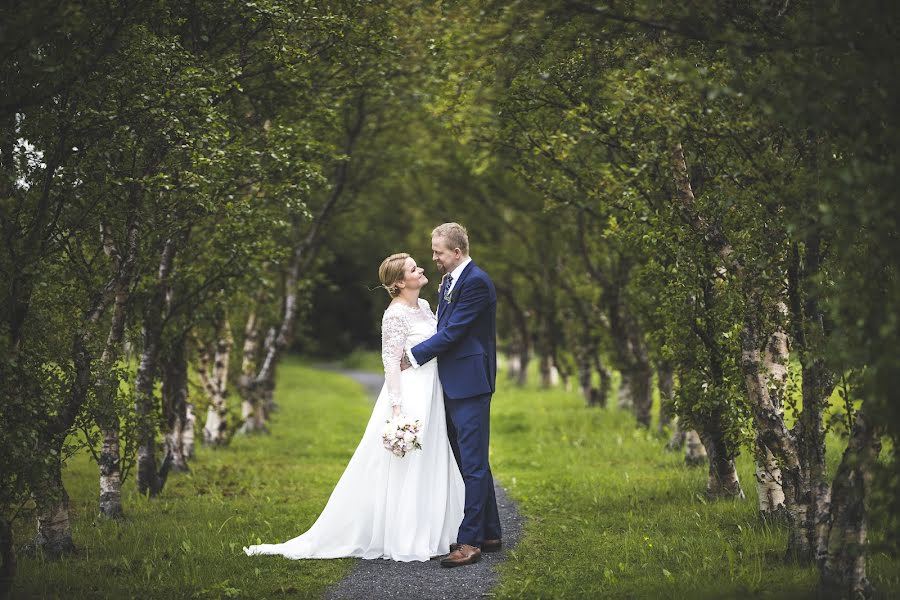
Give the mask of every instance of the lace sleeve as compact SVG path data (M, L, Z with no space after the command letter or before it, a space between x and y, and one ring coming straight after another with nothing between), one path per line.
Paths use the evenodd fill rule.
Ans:
M402 401L401 380L401 370L400 365L408 330L408 324L403 314L398 311L385 311L382 322L382 358L389 401L391 406L401 405Z

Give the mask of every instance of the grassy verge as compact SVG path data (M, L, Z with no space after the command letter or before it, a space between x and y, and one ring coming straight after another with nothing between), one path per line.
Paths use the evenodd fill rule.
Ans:
M621 411L586 409L579 395L562 391L519 390L503 384L492 402L492 471L515 499L526 518L523 540L502 567L498 598L583 598L587 597L680 598L813 597L817 578L815 569L786 566L781 560L787 540L783 527L758 521L752 461L746 452L737 461L746 501L709 503L704 498L706 468L685 468L680 453L666 453L663 441L651 433L635 429L633 418ZM869 558L869 575L885 598L900 595L900 562L877 552ZM832 435L828 448L829 469L833 474L845 444Z
M149 500L136 494L133 478L126 481L124 503L127 519L120 523L97 523L97 468L87 455L74 456L63 475L71 500L74 539L80 550L76 556L56 563L21 557L13 598L242 598L320 597L326 586L340 579L349 570L353 560L291 561L278 557L245 557L240 548L250 543L283 541L305 531L319 514L362 434L372 407L362 387L339 375L309 370L293 360L280 369L276 396L280 410L273 416L271 436L237 437L227 449L214 450L200 447L189 474L172 474L161 498ZM30 533L20 530L20 539Z
M352 352L339 362L339 366L344 369L357 370L378 373L383 373L383 367L382 358L380 352L357 349Z

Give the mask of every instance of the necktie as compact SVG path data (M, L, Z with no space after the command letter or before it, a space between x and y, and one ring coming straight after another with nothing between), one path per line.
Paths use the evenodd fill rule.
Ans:
M438 310L439 316L443 311L446 304L446 298L453 280L452 276L448 273L444 280L441 290L439 299Z

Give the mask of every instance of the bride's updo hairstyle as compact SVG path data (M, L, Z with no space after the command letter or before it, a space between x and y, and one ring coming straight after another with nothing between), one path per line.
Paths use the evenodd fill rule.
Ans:
M403 279L406 259L411 256L406 253L398 253L389 256L383 260L379 268L379 277L382 287L387 291L391 298L397 297L400 290L396 284Z

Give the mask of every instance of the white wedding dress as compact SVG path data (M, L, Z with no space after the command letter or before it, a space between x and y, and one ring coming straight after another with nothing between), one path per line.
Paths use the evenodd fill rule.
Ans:
M420 299L418 308L395 302L385 311L382 322L382 355L385 371L385 382L361 440L321 514L308 531L283 543L254 545L243 549L247 555L266 554L281 555L291 559L351 557L369 559L382 558L400 561L426 561L434 556L448 553L463 517L464 485L448 441L442 389L438 378L437 359L415 369L399 370L403 350L432 336L436 330L436 319L427 301ZM422 448L399 458L384 448L381 437L386 420L391 416L393 405L399 403L407 416L421 421Z

